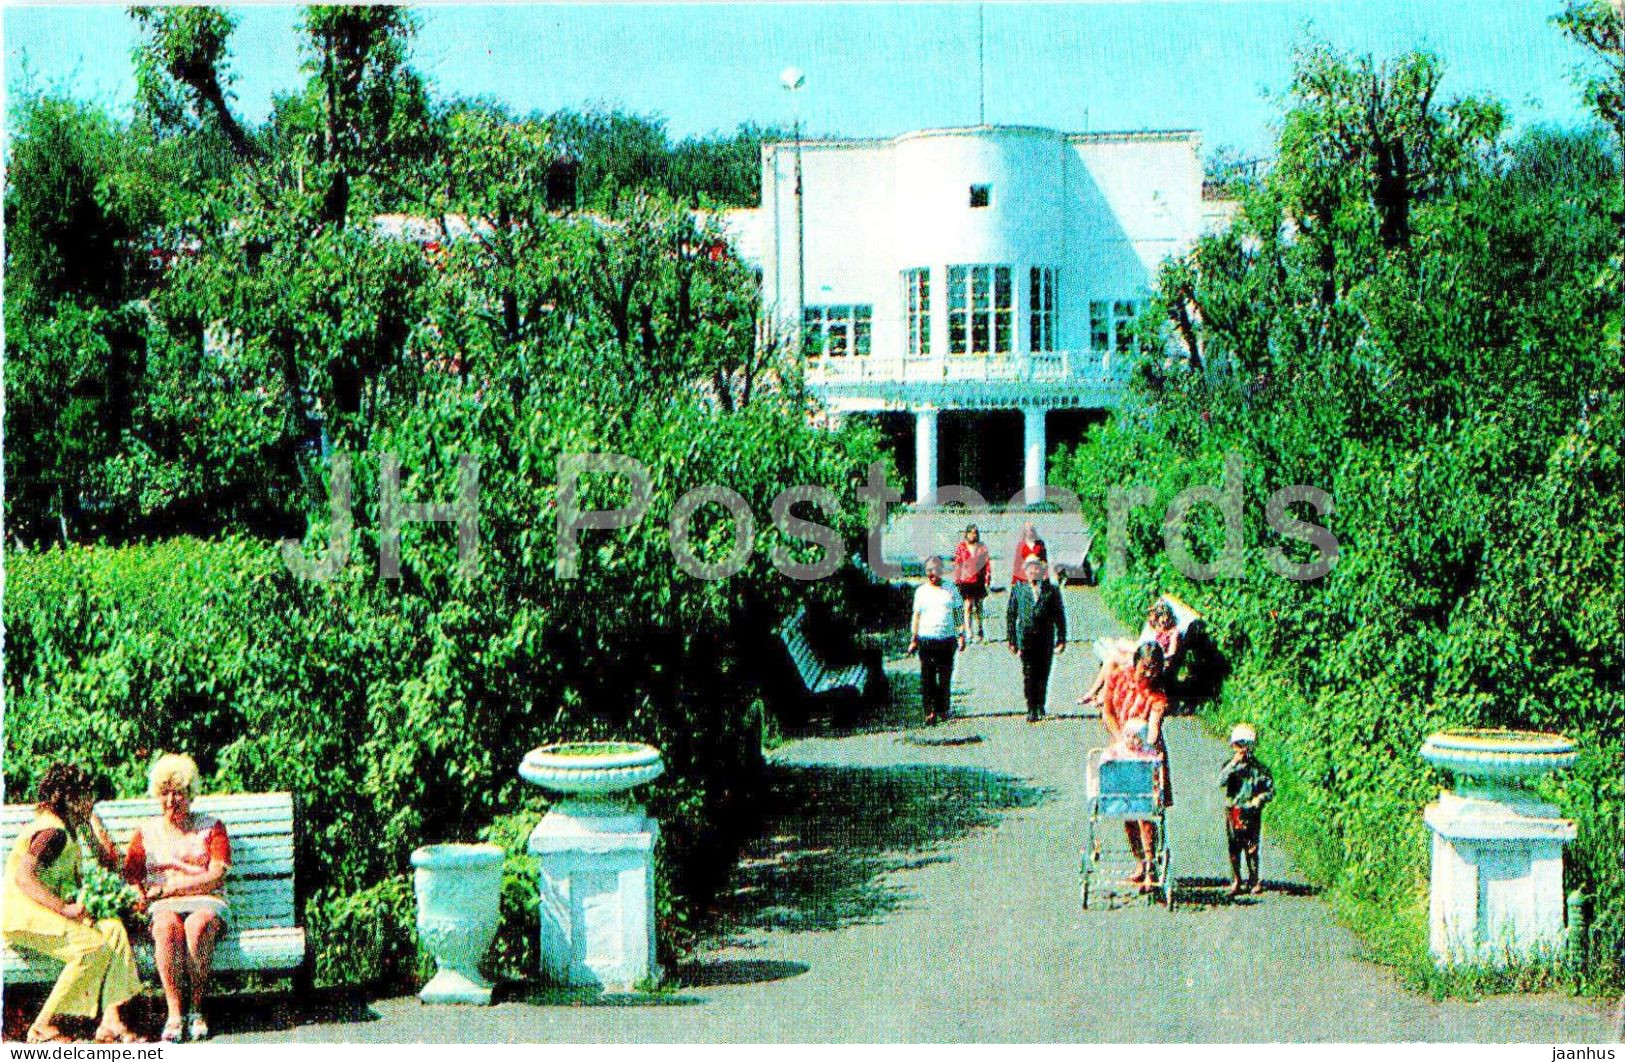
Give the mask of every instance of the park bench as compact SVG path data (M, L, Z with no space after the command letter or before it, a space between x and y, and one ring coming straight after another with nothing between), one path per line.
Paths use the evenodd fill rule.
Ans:
M1092 565L1089 558L1094 536L1090 534L1085 539L1081 547L1076 551L1059 557L1053 561L1052 572L1058 585L1064 587L1070 583L1076 583L1086 586L1094 586L1096 581Z
M221 819L231 842L232 864L224 891L231 908L227 931L217 944L213 962L215 971L232 972L254 971L289 972L308 977L306 936L297 922L294 882L294 813L291 793L207 795L193 800L193 813ZM138 824L160 813L155 799L126 799L101 802L96 809L121 852L126 851ZM62 965L46 957L20 953L0 944L0 973L6 986L54 982ZM9 853L20 830L35 817L33 805L7 805L0 809L0 853ZM155 976L150 940L134 942L138 963L149 979Z
M778 633L781 641L807 694L815 698L848 693L864 698L869 696L874 678L874 669L862 662L844 667L831 666L822 659L807 636L807 610L803 605L782 625Z
M1169 691L1176 701L1185 704L1211 699L1216 696L1223 681L1228 674L1229 666L1208 633L1205 617L1175 595L1165 593L1158 599L1172 609L1179 634L1182 660Z
M772 699L780 724L792 730L806 726L815 715L825 716L839 727L855 725L862 717L864 709L884 699L887 689L877 647L864 647L855 633L829 623L815 624L806 606L801 607L774 632L784 660L772 685L776 692ZM830 659L841 647L847 651L846 659Z

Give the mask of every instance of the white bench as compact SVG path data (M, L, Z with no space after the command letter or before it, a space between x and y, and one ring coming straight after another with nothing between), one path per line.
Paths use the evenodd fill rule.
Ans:
M1204 621L1204 616L1172 593L1165 593L1158 599L1158 603L1167 605L1173 614L1179 635L1183 638L1189 634L1192 625ZM1149 636L1149 624L1142 629L1142 640Z
M231 908L228 930L217 944L212 965L216 971L288 971L308 974L305 931L297 925L294 884L294 814L291 793L202 796L193 801L193 812L221 819L227 831L232 851L232 864L224 892ZM123 854L126 850L139 823L159 814L156 799L133 799L102 802L96 809ZM54 982L62 965L41 955L19 953L0 943L0 974L7 985ZM9 853L20 831L35 817L33 805L7 805L0 809L0 853ZM149 978L154 976L151 941L134 941L138 963Z
M779 636L808 694L815 697L838 693L849 690L861 698L868 695L873 676L872 668L862 663L840 668L832 668L823 662L807 638L805 631L806 610L804 605L780 627Z
M1089 533L1079 549L1074 553L1054 559L1050 567L1057 585L1064 587L1070 583L1076 583L1086 586L1096 585L1096 579L1089 557L1095 535Z

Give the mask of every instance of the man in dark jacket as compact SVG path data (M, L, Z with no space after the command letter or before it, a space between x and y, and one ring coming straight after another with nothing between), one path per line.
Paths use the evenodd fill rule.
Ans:
M1036 556L1028 556L1024 566L1025 582L1014 582L1010 588L1007 609L1007 641L1010 651L1021 659L1028 721L1036 723L1044 716L1048 681L1054 654L1064 652L1067 637L1065 611L1058 588L1046 578L1046 562Z

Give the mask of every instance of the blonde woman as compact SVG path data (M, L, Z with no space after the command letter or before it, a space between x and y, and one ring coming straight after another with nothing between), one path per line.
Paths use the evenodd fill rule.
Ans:
M94 811L94 794L89 776L79 767L64 763L50 764L38 788L35 819L21 831L5 863L2 930L7 943L25 952L41 954L65 963L63 970L25 1037L30 1044L72 1042L55 1024L56 1015L102 1016L94 1037L97 1043L129 1043L141 1041L122 1020L119 1008L142 988L124 925L117 918L91 922L83 904L74 899L80 885L81 849L74 835L88 824L99 860L111 868L118 863L117 850Z
M125 875L142 887L152 915L156 962L169 1014L161 1036L165 1042L179 1042L184 1035L194 1041L208 1038L209 1028L201 1012L215 944L223 931L230 911L222 893L231 862L230 844L221 821L190 812L200 773L190 756L168 753L155 762L149 774L149 793L160 801L160 815L141 824L132 839Z

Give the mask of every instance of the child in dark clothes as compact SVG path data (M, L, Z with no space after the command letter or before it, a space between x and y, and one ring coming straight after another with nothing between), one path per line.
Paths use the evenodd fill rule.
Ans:
M1233 754L1220 772L1219 783L1225 794L1227 843L1232 877L1229 895L1234 896L1242 891L1242 860L1245 855L1248 870L1247 887L1254 895L1263 893L1258 870L1260 829L1263 807L1273 798L1273 779L1268 769L1254 757L1256 734L1251 726L1244 723L1233 728L1230 738Z

